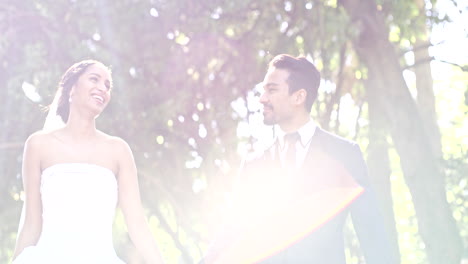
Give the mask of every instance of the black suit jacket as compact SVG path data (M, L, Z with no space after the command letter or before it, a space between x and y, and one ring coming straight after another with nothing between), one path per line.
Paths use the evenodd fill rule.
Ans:
M263 264L345 264L345 251L343 237L343 227L347 216L351 214L354 228L359 239L361 248L368 264L392 263L387 239L382 218L376 203L375 196L370 186L366 165L359 147L356 143L344 139L317 128L302 167L292 175L287 175L288 179L293 179L294 192L302 192L306 195L313 194L348 186L359 186L363 191L351 200L343 198L343 207L336 208L335 213L329 217L310 233L281 250L253 262ZM283 177L287 172L282 170L276 154L276 144L261 156L245 163L240 174L240 193L237 198L247 198L247 203L241 206L243 210L237 211L238 217L250 218L251 213L263 205L254 201L285 195L280 190L272 188L271 183ZM243 231L228 224L225 230L217 239L207 255L222 255L224 250L241 235ZM271 230L271 237L266 239L277 240L276 230ZM314 210L313 206L303 210ZM240 255L243 247L238 248ZM296 213L290 217L299 217Z

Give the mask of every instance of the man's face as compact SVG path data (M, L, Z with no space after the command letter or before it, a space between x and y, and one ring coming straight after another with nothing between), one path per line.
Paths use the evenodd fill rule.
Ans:
M267 125L281 124L290 120L294 114L293 110L292 97L289 93L289 86L287 82L289 76L289 72L282 69L270 68L265 76L263 83L264 91L260 98L260 103L262 103L264 107L263 111L264 119L264 123Z

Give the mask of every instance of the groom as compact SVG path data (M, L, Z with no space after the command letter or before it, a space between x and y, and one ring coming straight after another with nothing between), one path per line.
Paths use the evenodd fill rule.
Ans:
M317 94L320 82L320 75L315 66L303 57L294 57L285 54L277 56L271 61L263 83L264 91L259 101L263 104L264 124L275 125L276 142L259 157L244 164L230 221L210 247L204 259L205 263L222 263L301 264L305 263L334 264L346 264L343 231L346 217L350 214L367 264L392 263L383 223L368 178L366 165L359 147L356 143L346 140L321 129L311 119L309 113Z

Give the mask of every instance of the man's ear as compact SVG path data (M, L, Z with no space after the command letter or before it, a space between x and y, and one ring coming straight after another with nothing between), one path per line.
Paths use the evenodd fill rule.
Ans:
M301 89L297 91L296 90L295 97L295 103L298 105L305 104L306 99L307 95L307 93L305 89Z

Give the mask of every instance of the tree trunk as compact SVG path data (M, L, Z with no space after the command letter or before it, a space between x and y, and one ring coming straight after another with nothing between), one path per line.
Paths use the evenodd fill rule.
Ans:
M438 160L431 149L430 141L417 107L411 96L404 80L396 52L388 39L388 30L382 15L378 10L376 4L373 0L344 0L339 3L344 7L354 23L360 28L354 45L358 56L368 69L368 76L376 81L374 86L368 87L377 96L376 101L383 109L384 116L397 151L400 157L401 166L408 186L412 196L418 222L419 232L425 245L428 259L430 264L459 264L461 255L462 244L457 227L446 199L444 175L437 165Z
M396 263L400 263L401 259L398 241L398 235L396 227L395 216L393 209L393 204L390 177L391 175L390 163L388 154L389 144L387 140L387 131L386 120L381 116L384 116L382 106L377 102L378 95L372 87L376 85L375 80L369 79L365 84L367 95L369 114L369 144L367 152L368 156L367 160L370 178L373 186L376 192L380 207L382 208L382 213L385 220L385 224L389 238L393 258Z
M426 26L426 19L418 24L419 30L414 47L414 59L415 63L414 72L416 76L417 99L418 107L420 111L422 120L431 144L432 150L435 156L441 160L443 155L442 154L441 137L437 122L437 118L434 93L433 88L433 81L431 71L430 60L428 60L430 57L428 49L429 39L428 32ZM416 3L420 11L420 15L426 18L425 11L425 5L424 0L415 0Z

